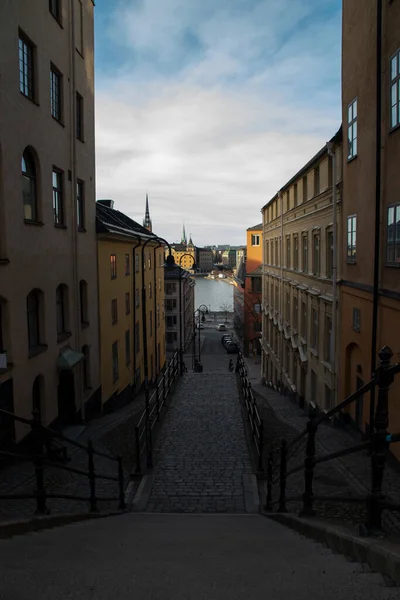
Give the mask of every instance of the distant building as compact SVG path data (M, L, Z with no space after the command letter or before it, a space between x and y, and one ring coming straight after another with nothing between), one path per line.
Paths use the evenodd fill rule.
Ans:
M182 348L184 352L193 338L194 329L193 325L194 321L194 291L195 283L186 270L177 266L175 269L165 269L165 316L166 338L166 348L167 352L172 352L180 347L180 338L181 324L179 316L182 307Z
M238 269L240 265L241 262L246 259L247 254L247 250L246 246L244 246L236 249L236 268Z
M229 248L222 252L222 263L232 269L236 267L236 251L237 250Z
M203 248L197 248L197 271L201 273L210 273L213 268L213 254L212 250Z

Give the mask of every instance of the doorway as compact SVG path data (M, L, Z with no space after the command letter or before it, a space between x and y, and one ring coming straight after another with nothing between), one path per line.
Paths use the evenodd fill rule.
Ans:
M363 431L363 412L364 397L362 396L356 400L355 409L355 422L358 428L362 431ZM357 375L356 382L356 390L359 390L364 384L363 380L358 376Z
M76 414L75 393L74 376L72 371L62 370L59 375L58 392L58 416L62 425L73 425L76 421Z

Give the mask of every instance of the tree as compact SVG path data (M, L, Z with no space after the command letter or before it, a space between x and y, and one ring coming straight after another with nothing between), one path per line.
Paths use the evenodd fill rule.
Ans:
M227 322L229 313L233 312L233 307L226 302L225 302L220 305L220 310L224 315L225 319L225 323Z

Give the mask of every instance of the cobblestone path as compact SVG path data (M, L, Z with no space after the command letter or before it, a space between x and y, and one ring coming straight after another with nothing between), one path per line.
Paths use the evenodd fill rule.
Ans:
M201 374L187 374L179 384L168 412L154 453L155 467L154 472L155 478L147 508L148 512L241 513L246 512L244 475L251 474L252 470L244 429L241 409L235 374L221 371L212 373L208 371Z

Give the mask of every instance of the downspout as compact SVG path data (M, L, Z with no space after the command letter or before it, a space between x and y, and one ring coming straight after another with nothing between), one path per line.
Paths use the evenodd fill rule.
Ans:
M283 212L283 195L281 191L278 194L278 198L280 199L281 211L281 240L280 249L281 257L280 264L281 262L280 269L281 290L280 299L280 312L281 330L280 365L280 394L282 394L283 384L283 340L284 336L283 323L283 293L284 295L283 286L283 260L284 254L283 233L284 229Z
M157 269L156 254L156 250L163 244L159 241L157 245L154 247L153 252L154 277L154 337L154 349L155 365L155 369L156 383L158 378L159 370L157 364L157 355L158 357L157 348L157 330L158 326L157 311Z
M136 258L135 250L141 246L141 240L138 236L138 243L134 246L132 246L132 286L133 308L133 319L132 338L133 366L133 381L134 395L136 392L135 384L136 366L136 350L135 337L136 315Z
M327 150L332 162L332 207L333 229L333 248L332 271L332 329L330 355L333 357L333 361L331 365L332 383L332 406L336 406L336 354L337 300L337 173L336 154L334 145L332 141L327 142Z
M380 224L381 202L381 152L380 148L381 144L381 110L382 94L381 90L382 72L382 0L377 0L377 20L376 49L376 59L377 63L376 72L376 154L375 158L376 168L375 195L375 232L374 255L373 303L372 333L371 346L371 376L372 378L376 367L376 355L379 299L379 277L380 255ZM369 421L370 435L372 435L374 424L375 394L375 388L372 388L370 398L370 410Z

